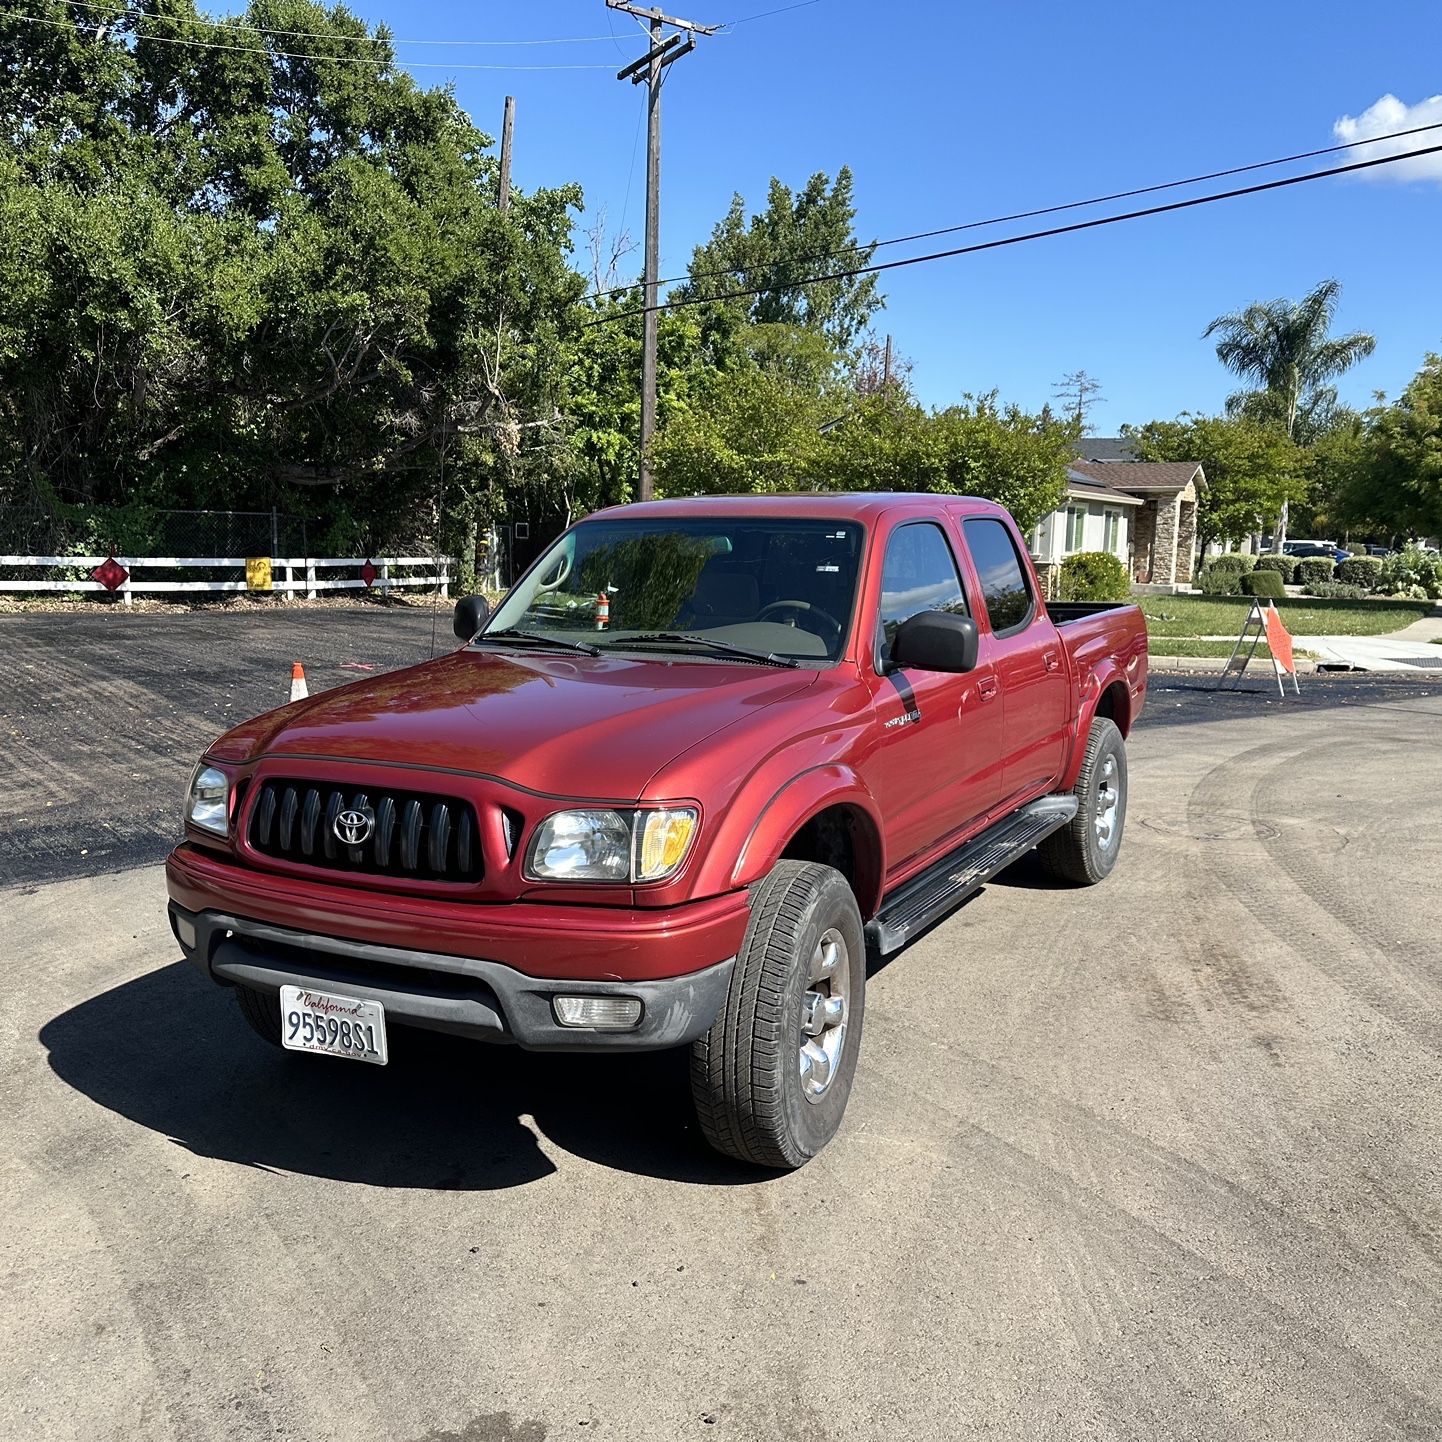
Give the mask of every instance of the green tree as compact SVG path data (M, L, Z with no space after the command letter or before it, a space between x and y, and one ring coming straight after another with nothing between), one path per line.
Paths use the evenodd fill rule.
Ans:
M0 175L0 449L12 486L73 503L279 506L328 516L336 543L361 545L446 524L470 537L480 518L564 440L558 418L567 340L583 282L567 265L575 188L514 195L508 216L498 212L490 144L445 90L424 90L395 65L389 38L346 11L305 0L254 0L243 15L213 21L182 0L106 15L42 0L38 9L0 9L0 129L10 142ZM301 44L263 30L296 32Z
M1133 443L1139 461L1194 461L1202 463L1207 483L1198 493L1197 534L1199 546L1216 541L1237 542L1305 494L1306 480L1298 448L1277 428L1235 416L1195 416L1185 413L1173 421L1155 421L1136 428L1123 428Z
M1345 493L1344 503L1388 530L1423 536L1442 536L1442 355L1431 354L1395 404L1379 406L1368 414L1359 454L1349 474L1351 489Z
M1251 381L1269 395L1269 406L1289 441L1299 441L1298 421L1321 403L1325 407L1327 384L1374 351L1376 338L1361 331L1337 338L1330 335L1341 283L1331 278L1319 284L1299 302L1280 300L1252 303L1243 310L1219 316L1204 330L1204 337L1217 336L1216 352L1222 364L1242 378ZM1289 501L1284 498L1278 517L1276 545L1279 550L1287 535ZM1234 397L1243 408L1248 403Z
M819 333L838 354L853 349L882 303L874 276L851 277L815 284L799 284L810 277L869 265L875 246L856 243L852 172L843 166L833 184L825 174L815 173L799 193L772 178L766 209L747 220L744 199L738 194L706 244L695 247L688 281L672 292L672 299L693 301L738 290L757 290L757 295L716 300L703 308L707 342L719 359L726 356L728 343L746 325L795 327Z

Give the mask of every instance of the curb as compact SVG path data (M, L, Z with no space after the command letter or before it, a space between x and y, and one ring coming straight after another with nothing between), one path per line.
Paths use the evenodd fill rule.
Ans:
M1227 664L1227 657L1195 657L1149 654L1149 670L1154 673L1165 672L1221 672ZM1297 674L1310 674L1317 670L1317 662L1298 656L1295 660ZM1260 663L1266 665L1270 658L1260 655L1253 658L1252 664Z

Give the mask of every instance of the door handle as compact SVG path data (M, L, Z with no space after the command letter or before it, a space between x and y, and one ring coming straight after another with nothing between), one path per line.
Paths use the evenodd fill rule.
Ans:
M1049 672L1057 670L1060 664L1060 658L1059 653L1053 650L1048 650L1043 653L1043 658L1045 669Z
M985 701L992 699L998 692L998 683L994 677L983 677L978 679L977 688L979 699Z

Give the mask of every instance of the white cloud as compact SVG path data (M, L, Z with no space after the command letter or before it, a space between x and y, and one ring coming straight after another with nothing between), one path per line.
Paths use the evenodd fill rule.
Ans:
M1442 124L1442 95L1436 95L1409 106L1391 94L1386 94L1357 117L1343 116L1333 127L1334 135L1342 142L1366 141L1375 136L1389 135L1427 125ZM1431 181L1442 183L1442 150L1432 154L1358 172L1359 178L1396 182ZM1370 159L1442 144L1442 129L1360 146L1349 154L1349 159Z

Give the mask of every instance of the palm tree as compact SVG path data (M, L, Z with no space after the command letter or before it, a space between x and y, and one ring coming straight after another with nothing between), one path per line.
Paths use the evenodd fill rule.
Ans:
M1328 334L1340 292L1340 282L1331 278L1320 283L1297 304L1284 300L1255 302L1242 311L1217 317L1205 330L1204 339L1217 334L1216 353L1221 363L1240 377L1255 383L1270 397L1290 439L1296 439L1299 416L1321 399L1325 384L1374 352L1375 337L1362 331L1336 338ZM1279 550L1286 539L1289 504L1283 502L1274 546Z

